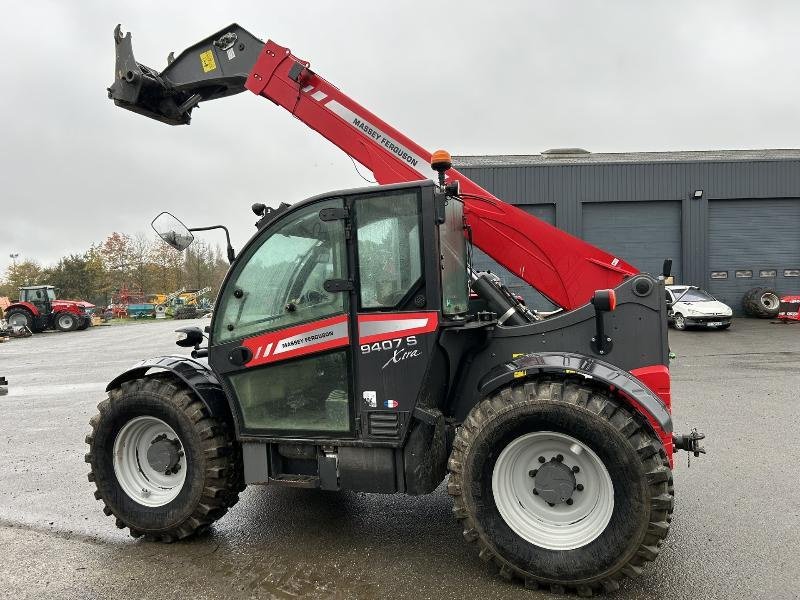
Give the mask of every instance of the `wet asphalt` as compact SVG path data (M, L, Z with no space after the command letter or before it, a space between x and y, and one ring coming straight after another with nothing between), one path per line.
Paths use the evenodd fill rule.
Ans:
M84 435L107 381L139 359L155 354L176 353L173 322L153 322L92 328L84 332L42 334L0 345L0 375L9 379L8 395L0 395L0 592L0 598L198 598L415 598L544 599L555 595L525 590L499 580L463 539L451 513L451 502L442 486L428 497L391 496L255 487L247 488L238 504L203 537L166 546L131 539L103 514L86 476ZM671 531L660 556L638 580L626 582L615 599L684 598L800 598L800 501L798 497L800 378L800 327L739 318L728 332L706 331L671 332L674 411L677 432L696 426L707 434L708 453L687 467L685 452L678 455L675 472L676 508Z

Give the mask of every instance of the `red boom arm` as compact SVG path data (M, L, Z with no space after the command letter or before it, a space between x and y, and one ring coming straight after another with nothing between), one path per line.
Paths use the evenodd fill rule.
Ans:
M467 223L471 227L474 244L511 272L532 286L557 305L569 310L588 302L595 290L615 287L625 278L638 272L636 268L620 259L532 216L524 211L497 198L452 167L446 174L448 181L458 180L464 200ZM330 83L309 69L310 64L293 56L288 49L268 40L245 84L247 89L272 101L318 132L371 171L380 184L404 182L431 178L430 153L344 94Z

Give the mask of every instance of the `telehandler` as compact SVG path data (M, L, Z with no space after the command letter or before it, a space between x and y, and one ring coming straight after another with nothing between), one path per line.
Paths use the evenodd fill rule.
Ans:
M229 243L230 268L218 295L206 345L200 328L184 328L180 346L194 347L191 356L163 356L142 361L110 382L88 436L90 475L106 513L135 537L171 542L205 530L235 504L247 484L419 495L431 493L445 480L465 539L508 580L586 595L617 589L623 577L636 577L659 553L673 513L673 452L682 449L699 456L701 433L673 434L664 277L651 275L496 198L454 169L447 152L430 153L352 100L277 43L261 41L234 23L175 56L161 72L135 62L130 35L115 29L116 71L109 95L117 105L169 124L187 124L197 103L249 90L283 107L370 169L382 185L327 193L275 209L256 203L257 231L236 257ZM562 308L546 317L525 306L490 274L472 271L469 250L474 244ZM152 221L161 238L179 250L193 241L192 231L167 212Z

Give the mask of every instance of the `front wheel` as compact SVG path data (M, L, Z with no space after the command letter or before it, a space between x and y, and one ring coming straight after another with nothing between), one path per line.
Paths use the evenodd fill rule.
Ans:
M686 321L684 316L679 313L674 314L673 322L674 328L681 331L686 329Z
M617 398L578 382L549 380L509 386L474 407L457 434L449 464L451 472L448 491L454 498L454 513L463 526L465 539L478 543L481 558L495 562L504 578L522 580L528 588L547 587L558 594L571 589L583 596L618 589L621 578L639 576L645 563L654 560L667 533L673 505L672 478L664 450L657 436Z
M62 332L74 331L79 326L79 319L75 314L68 312L62 312L55 315L54 322L55 329Z
M86 440L90 448L85 460L90 464L89 480L96 483L95 497L105 503L104 513L115 516L118 528L128 527L132 536L168 542L187 537L203 530L222 516L236 503L241 486L240 457L225 425L208 415L204 405L191 392L167 377L148 377L126 382L109 393L109 398L98 405L99 412L90 422L92 429Z

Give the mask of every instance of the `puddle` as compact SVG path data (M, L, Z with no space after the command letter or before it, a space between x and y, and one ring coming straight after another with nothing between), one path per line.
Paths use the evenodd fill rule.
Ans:
M96 391L103 391L107 385L107 382L97 382L65 384L33 385L25 385L17 386L13 381L9 383L7 392L1 391L5 388L0 388L0 396L17 397L50 396L73 392Z

